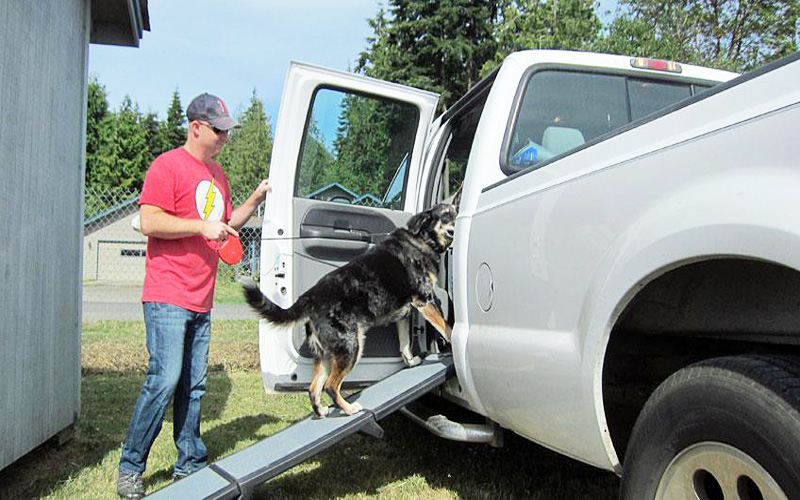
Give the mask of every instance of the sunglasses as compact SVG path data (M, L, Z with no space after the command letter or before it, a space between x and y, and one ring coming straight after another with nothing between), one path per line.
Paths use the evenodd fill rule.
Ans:
M223 133L227 134L227 130L220 129L214 126L207 122L197 120L199 124L205 125L212 129L213 132L217 135L223 134Z

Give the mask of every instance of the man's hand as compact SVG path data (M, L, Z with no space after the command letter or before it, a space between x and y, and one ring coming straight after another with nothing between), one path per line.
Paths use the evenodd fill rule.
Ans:
M267 193L272 190L269 181L264 178L259 184L245 202L234 209L228 224L233 228L239 229L246 223L258 207L265 199Z
M209 240L214 240L221 243L227 240L229 234L238 237L238 232L228 225L220 221L205 221L202 230L202 236Z
M255 189L253 194L257 197L259 203L265 200L267 192L271 191L271 187L267 179L263 179Z

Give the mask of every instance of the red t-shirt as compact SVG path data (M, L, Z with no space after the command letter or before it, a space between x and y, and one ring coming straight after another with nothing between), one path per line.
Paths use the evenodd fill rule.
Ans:
M155 159L147 172L138 205L151 205L162 209L171 215L184 219L220 220L229 221L232 211L228 181L220 166L215 163L207 165L196 159L183 146L164 153ZM142 302L166 302L197 312L209 312L213 304L213 293L218 261L215 244L198 235L175 239L163 239L150 236L147 241L146 270L142 298Z

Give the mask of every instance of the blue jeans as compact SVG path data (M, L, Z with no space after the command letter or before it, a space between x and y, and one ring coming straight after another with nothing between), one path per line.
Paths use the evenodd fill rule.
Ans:
M210 341L210 313L198 313L167 303L146 303L144 309L147 348L150 356L146 377L135 405L128 432L122 449L119 467L120 472L144 472L151 446L161 429L165 411L173 396L174 440L179 454L173 470L177 473L191 473L207 465L207 450L200 436L200 402L206 391L209 339Z

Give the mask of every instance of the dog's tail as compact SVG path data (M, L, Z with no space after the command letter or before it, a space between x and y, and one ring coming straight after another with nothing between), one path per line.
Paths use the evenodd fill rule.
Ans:
M240 280L246 300L256 313L273 324L280 325L289 325L301 321L305 321L306 317L304 309L305 300L299 299L293 306L288 309L282 309L267 298L260 290L257 284L253 281L249 279Z

